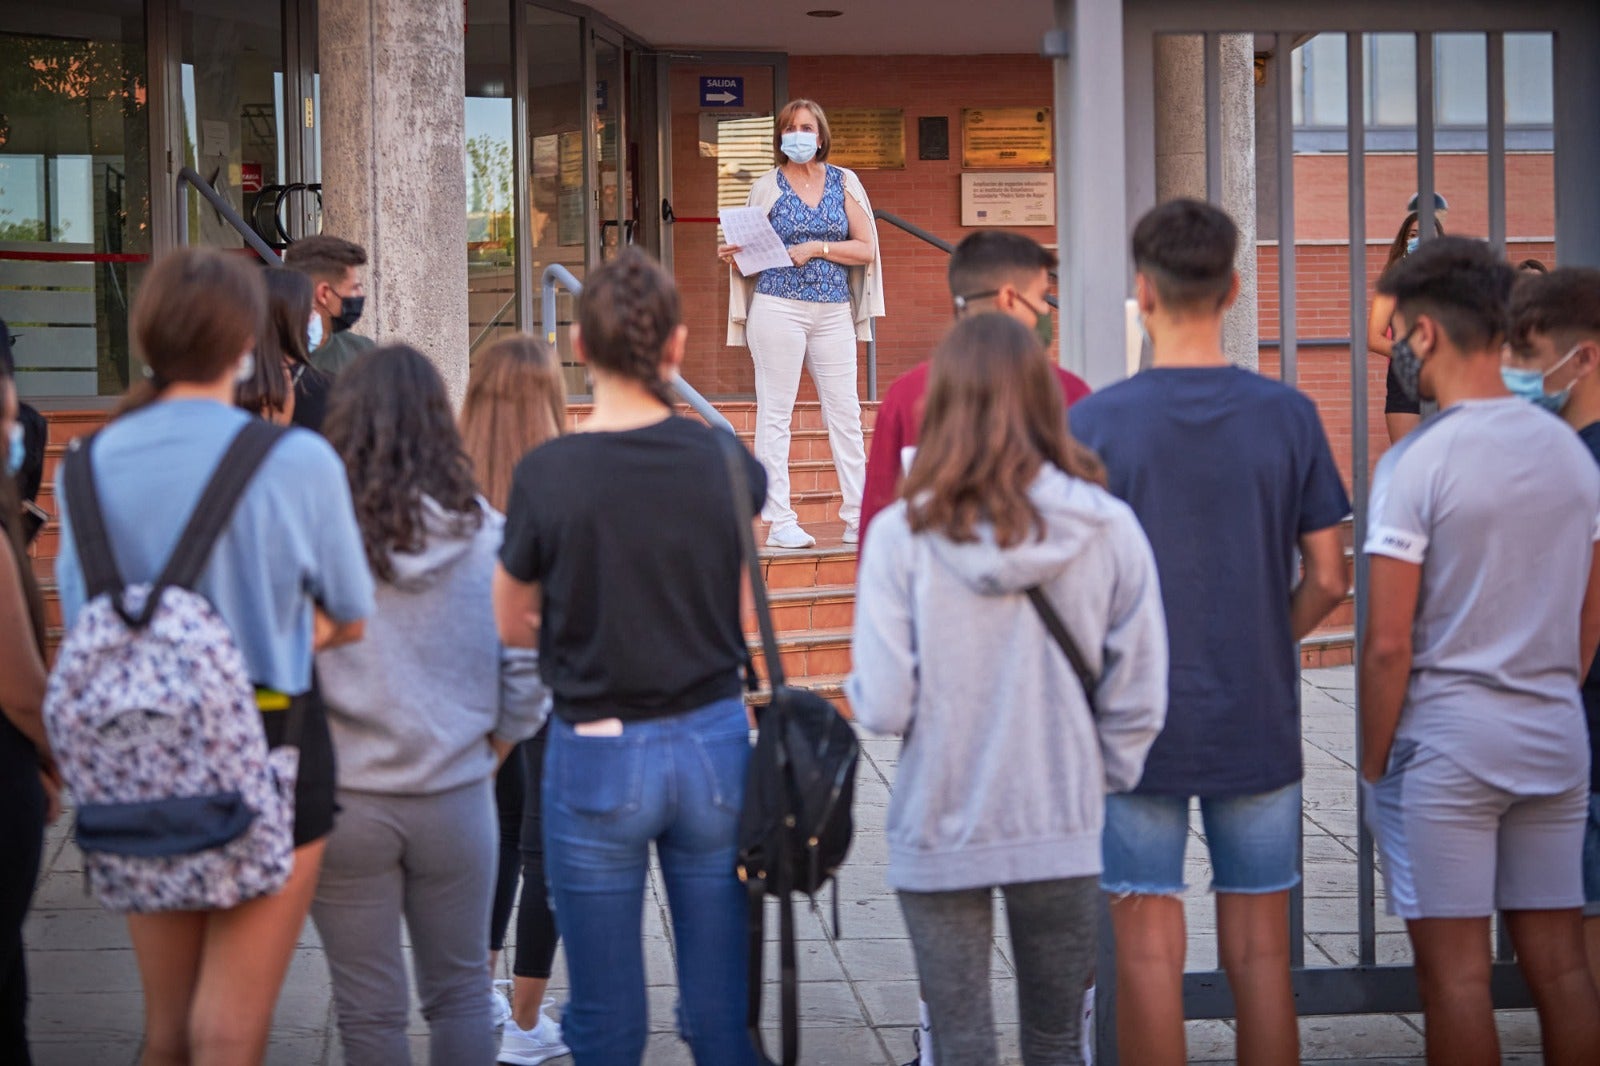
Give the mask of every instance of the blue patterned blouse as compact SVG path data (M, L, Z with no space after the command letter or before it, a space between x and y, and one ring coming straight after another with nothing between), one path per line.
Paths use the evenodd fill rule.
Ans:
M769 213L769 220L787 247L812 241L841 242L849 240L849 226L845 203L846 193L841 172L835 167L827 166L822 199L815 209L809 206L794 192L780 168L777 178L781 191L780 198ZM849 303L850 295L847 267L819 257L810 260L805 266L769 269L762 272L755 291L759 294L807 302L828 303Z

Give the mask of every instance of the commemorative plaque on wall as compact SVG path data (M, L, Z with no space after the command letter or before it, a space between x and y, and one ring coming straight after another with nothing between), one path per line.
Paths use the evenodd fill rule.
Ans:
M831 138L829 162L852 169L904 169L906 161L904 111L899 109L837 108L829 111L828 116Z
M1005 107L998 108L962 109L962 167L967 168L1046 168L1052 166L1052 113L1050 108Z

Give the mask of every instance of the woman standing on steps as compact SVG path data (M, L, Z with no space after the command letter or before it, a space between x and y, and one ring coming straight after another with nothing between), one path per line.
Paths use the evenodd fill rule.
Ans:
M590 275L579 300L571 345L593 377L594 412L574 430L535 449L515 469L494 598L499 634L507 646L539 646L554 699L542 789L545 865L571 982L562 1031L578 1066L639 1066L649 1034L641 923L652 843L669 901L677 954L680 1029L699 1066L757 1066L745 1025L747 966L745 891L734 872L737 828L750 749L740 672L748 657L740 617L741 554L720 431L675 414L669 380L681 363L687 334L673 282L642 252L631 247ZM766 496L765 474L748 455L752 509Z
M839 514L845 525L845 543L857 542L866 463L857 380L857 342L871 339L873 318L883 316L882 271L871 204L854 172L827 163L831 139L825 114L813 100L797 99L785 105L776 120L778 165L754 183L746 205L761 208L788 248L793 265L741 278L733 264L738 245L719 245L718 256L730 266L728 346L749 345L754 363L758 405L754 452L768 473L768 494L761 516L771 523L767 545L790 549L811 547L816 539L802 529L790 501L788 466L792 416L802 365L808 365L820 399L843 499Z

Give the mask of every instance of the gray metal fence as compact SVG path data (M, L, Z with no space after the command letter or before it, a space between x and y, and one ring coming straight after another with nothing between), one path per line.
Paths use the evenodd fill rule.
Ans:
M1056 27L1045 39L1044 52L1055 61L1059 246L1063 250L1061 362L1098 386L1124 374L1123 301L1131 282L1127 236L1135 220L1156 203L1156 43L1163 34L1200 35L1204 41L1205 185L1208 198L1220 201L1223 181L1221 34L1246 33L1270 41L1270 52L1286 68L1295 46L1315 34L1346 34L1348 213L1354 535L1357 546L1364 542L1368 491L1366 165L1365 35L1376 33L1412 33L1416 43L1416 184L1421 235L1432 234L1435 178L1435 34L1468 32L1484 34L1487 105L1486 193L1490 239L1503 248L1506 241L1505 35L1515 31L1553 35L1555 234L1561 264L1600 265L1600 60L1600 5L1591 0L1527 0L1514 4L1469 0L1448 4L1398 4L1388 0L1346 0L1338 5L1306 0L1054 0ZM1375 850L1358 808L1357 898L1358 958L1354 966L1305 967L1303 956L1303 899L1292 900L1294 991L1301 1015L1409 1012L1421 1009L1412 967L1377 963ZM1286 69L1280 69L1269 101L1276 156L1268 173L1276 176L1281 375L1293 385L1298 373L1292 86ZM1097 1062L1116 1064L1114 953L1105 926L1097 985ZM1234 1004L1222 972L1185 974L1185 1011L1190 1019L1233 1017ZM1492 978L1494 1001L1501 1009L1532 1005L1502 933ZM1368 579L1365 558L1356 552L1356 641L1359 648Z

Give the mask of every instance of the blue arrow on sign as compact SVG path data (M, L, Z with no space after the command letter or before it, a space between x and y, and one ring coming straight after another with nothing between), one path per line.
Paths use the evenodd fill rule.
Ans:
M701 107L716 107L739 108L744 107L744 77L700 77L699 82L699 102Z

